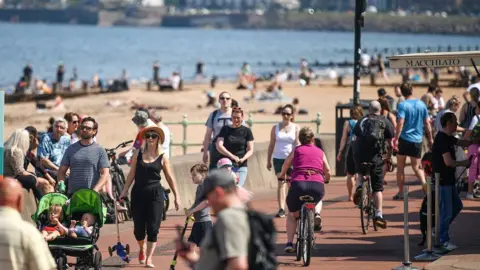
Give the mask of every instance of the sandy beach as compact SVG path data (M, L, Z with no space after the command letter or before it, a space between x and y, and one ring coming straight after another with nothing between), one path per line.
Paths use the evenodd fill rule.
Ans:
M205 130L204 123L209 113L214 109L210 108L197 109L197 105L205 105L207 100L204 90L210 90L209 84L187 84L184 91L170 92L146 91L145 85L137 85L127 92L104 94L64 100L67 111L52 111L37 113L34 102L5 105L5 140L17 128L33 125L40 131L46 130L50 116L63 116L65 112L70 111L95 117L99 123L98 142L107 147L113 147L122 141L134 139L137 131L135 126L130 120L134 112L131 108L129 101L133 100L138 103L153 106L164 106L173 108L168 110L160 110L156 112L162 116L164 122L180 122L186 114L188 122L201 122L201 125L188 125L187 137L188 143L201 143ZM319 133L335 133L335 106L339 103L347 103L352 97L352 77L344 80L345 87L337 87L336 81L330 80L314 81L311 86L301 87L298 82L289 82L284 85L283 90L285 95L292 98L297 97L300 101L299 107L308 109L309 115L297 115L296 120L315 120L317 111L322 114L322 122ZM245 90L235 90L236 85L232 83L219 83L214 90L217 96L221 91L229 91L245 111L256 111L263 108L267 112L263 114L252 114L252 120L257 121L276 121L282 119L277 115L272 114L276 107L283 104L279 102L245 102L243 98L249 96L249 92ZM272 124L254 124L252 128L256 143L268 141ZM369 80L362 78L361 99L373 99L377 97L376 91L379 87L369 86ZM181 143L183 139L183 126L170 124L169 127L173 135L173 143ZM454 94L460 96L465 90L461 88L450 88L442 87L445 101ZM426 92L426 87L418 87L414 89L414 96L419 97ZM180 145L172 148L172 155L181 155L183 151ZM123 102L127 104L114 107L107 105L108 101ZM200 147L188 147L188 153L200 152ZM385 87L387 93L394 97L393 87ZM265 83L260 83L258 87L259 91L265 89ZM390 81L399 82L400 78L393 77ZM382 82L382 78L377 78L378 83ZM316 124L311 124L312 129Z

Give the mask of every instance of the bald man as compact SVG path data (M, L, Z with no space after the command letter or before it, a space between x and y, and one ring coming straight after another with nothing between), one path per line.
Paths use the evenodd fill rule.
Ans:
M56 265L47 245L40 232L31 224L23 220L20 214L23 208L23 194L22 187L15 179L9 178L5 178L0 183L0 269L5 270L35 270L51 270L56 269Z
M357 187L354 197L354 202L357 206L361 200L362 188L362 175L369 175L376 205L374 221L377 226L384 229L388 226L383 216L383 168L385 160L391 162L392 148L385 145L387 143L391 146L391 141L394 136L394 129L392 123L381 114L381 106L379 102L375 100L370 103L369 110L369 114L358 121L354 128L353 133L356 137L353 146L353 154L356 166L356 172L358 172L360 180ZM368 167L361 163L368 163L372 165Z

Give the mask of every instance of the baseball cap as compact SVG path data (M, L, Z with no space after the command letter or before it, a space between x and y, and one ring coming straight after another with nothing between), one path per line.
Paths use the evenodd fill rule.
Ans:
M147 125L148 115L145 111L137 110L135 113L134 118L133 116L132 120L137 126L145 126Z
M220 159L217 163L217 168L223 168L228 166L232 167L233 165L232 161L228 158L224 158Z
M200 197L200 200L206 200L208 194L212 191L217 187L227 188L232 187L236 187L236 184L230 173L223 170L214 170L204 179L203 186L203 192Z

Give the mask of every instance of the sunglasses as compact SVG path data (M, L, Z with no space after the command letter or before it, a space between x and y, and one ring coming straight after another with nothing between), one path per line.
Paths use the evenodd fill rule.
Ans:
M76 121L71 121L71 123L76 124L80 123L79 122L78 120Z
M145 135L145 138L148 139L155 139L159 138L159 135L155 133L149 133Z
M282 115L285 116L291 116L292 114L291 113L283 112L282 111Z
M66 127L59 125L55 125L55 128L61 129L65 129Z
M85 130L89 131L93 130L93 127L83 126L80 127L81 130Z
M218 99L223 100L229 100L232 98L230 97L221 97Z

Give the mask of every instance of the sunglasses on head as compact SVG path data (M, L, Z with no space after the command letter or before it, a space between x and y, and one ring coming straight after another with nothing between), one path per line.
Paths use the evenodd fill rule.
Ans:
M93 130L93 127L83 126L80 127L81 130L85 130L89 131Z
M145 136L146 139L155 139L159 138L159 135L155 133L147 133Z
M232 98L230 97L223 97L223 96L218 99L223 100L229 100Z

